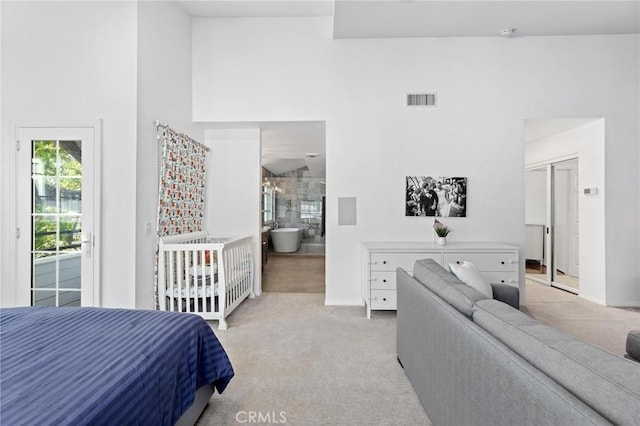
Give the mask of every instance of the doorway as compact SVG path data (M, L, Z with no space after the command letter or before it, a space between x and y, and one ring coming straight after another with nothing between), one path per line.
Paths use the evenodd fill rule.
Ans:
M99 226L99 214L98 203L100 199L99 152L99 124L91 127L20 127L16 129L18 141L16 192L16 246L17 290L19 303L34 306L99 306L99 283L98 276L99 254L97 241Z
M262 284L264 292L287 293L325 293L325 249L326 175L325 122L274 122L261 124L262 168L262 187L263 191L262 220L266 243L263 247L266 252Z
M526 199L525 216L526 238L525 253L527 278L574 293L579 293L579 222L578 189L579 185L578 158L573 158L526 170Z

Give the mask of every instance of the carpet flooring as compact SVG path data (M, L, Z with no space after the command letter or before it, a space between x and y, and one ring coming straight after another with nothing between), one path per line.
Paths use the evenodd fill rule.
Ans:
M396 360L396 313L391 311L377 311L371 320L367 320L364 308L324 306L324 295L320 293L305 293L298 287L296 293L264 292L260 297L244 301L228 319L229 330L217 330L215 320L211 325L231 359L236 375L223 395L215 394L199 420L197 425L273 424L310 425L430 425L429 420L404 372ZM527 306L521 309L543 323L622 356L627 331L640 328L640 309L609 308L589 302L569 293L529 281L527 285ZM303 268L301 275L306 280L311 274Z
M272 292L285 293L325 293L325 256L310 254L302 255L270 254L267 262L262 273L262 291L268 293Z
M220 396L216 393L198 421L197 425L230 425L247 423L250 415L254 416L254 424L329 425L430 425L429 420L396 357L395 312L376 312L372 320L367 320L364 307L324 307L324 295L308 293L263 293L260 297L244 301L228 318L229 330L214 330L229 355L236 374L227 389Z
M640 329L640 308L616 308L603 306L586 300L574 294L529 280L526 281L526 292L527 304L521 310L542 323L553 327L558 330L605 349L615 354L625 355L626 336L629 331Z

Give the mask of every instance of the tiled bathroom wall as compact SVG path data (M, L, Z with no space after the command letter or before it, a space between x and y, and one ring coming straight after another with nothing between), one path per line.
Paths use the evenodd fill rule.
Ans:
M303 229L303 242L312 243L320 243L325 241L322 232L322 202L325 192L324 178L304 176L308 173L304 168L289 173L285 176L273 177L273 183L280 189L276 194L276 217L279 227L297 227Z

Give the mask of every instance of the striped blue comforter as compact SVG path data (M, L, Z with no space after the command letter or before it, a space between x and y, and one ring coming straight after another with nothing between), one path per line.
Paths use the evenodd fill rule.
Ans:
M225 352L207 322L196 315L170 312L92 308L34 308L0 308L0 425L84 424L107 425L137 424L172 425L193 402L196 389L211 382L220 394L235 374Z

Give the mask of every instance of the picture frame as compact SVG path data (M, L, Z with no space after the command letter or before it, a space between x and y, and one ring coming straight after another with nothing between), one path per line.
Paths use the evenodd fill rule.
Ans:
M443 177L421 176L406 176L405 183L405 216L451 217L467 217L467 189L468 177Z

